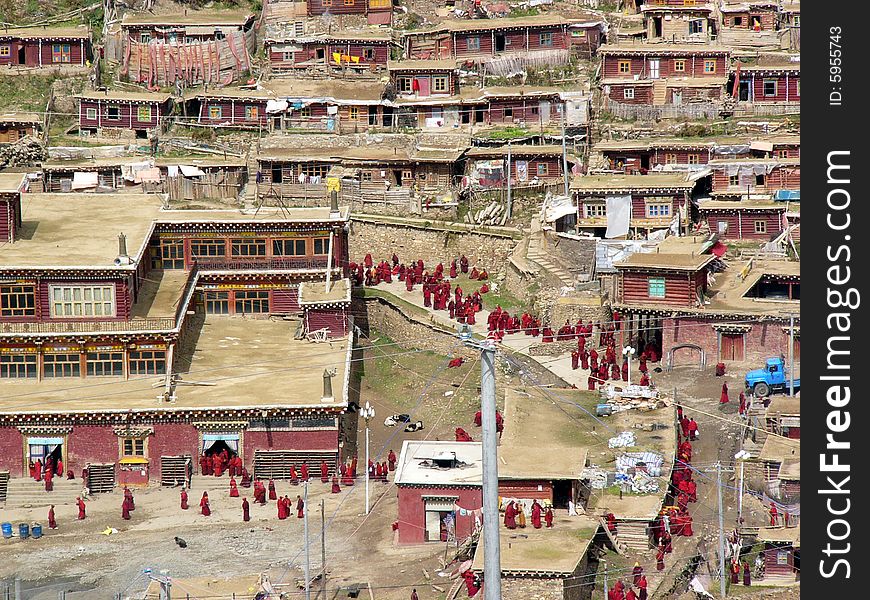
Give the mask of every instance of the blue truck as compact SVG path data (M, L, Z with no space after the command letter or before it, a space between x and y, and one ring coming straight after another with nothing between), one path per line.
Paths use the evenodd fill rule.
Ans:
M770 395L772 393L782 392L787 393L790 385L789 374L783 357L767 358L765 367L748 372L745 377L745 387L757 397L762 397ZM795 392L799 391L800 385L800 377L794 378L794 388Z

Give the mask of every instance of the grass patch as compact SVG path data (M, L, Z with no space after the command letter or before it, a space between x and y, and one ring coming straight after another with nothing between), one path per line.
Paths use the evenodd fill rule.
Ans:
M27 75L4 76L0 75L0 109L16 111L44 111L51 92L51 87L54 81L61 78L61 75L54 74L45 76Z

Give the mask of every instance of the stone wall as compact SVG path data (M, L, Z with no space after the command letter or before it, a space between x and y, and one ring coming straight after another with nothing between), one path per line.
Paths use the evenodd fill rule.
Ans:
M395 251L402 263L422 258L425 264L443 262L447 268L451 259L457 259L463 254L468 257L470 265L484 268L493 275L501 271L505 266L516 241L510 237L488 233L447 231L435 224L426 227L407 224L377 223L352 219L350 233L350 261L359 261L369 252L374 260L389 259Z
M580 318L586 323L591 320L595 322L607 322L611 320L611 312L609 307L602 301L602 297L596 293L589 291L575 293L574 295L557 298L552 305L550 314L552 327L555 331L564 324L567 319L574 326Z
M563 600L563 580L559 579L540 579L503 577L502 582L502 598L505 600Z

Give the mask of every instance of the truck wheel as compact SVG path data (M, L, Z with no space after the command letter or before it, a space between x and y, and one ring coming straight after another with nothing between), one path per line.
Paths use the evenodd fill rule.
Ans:
M769 395L770 391L769 385L763 382L761 382L754 385L753 392L756 397L764 397Z

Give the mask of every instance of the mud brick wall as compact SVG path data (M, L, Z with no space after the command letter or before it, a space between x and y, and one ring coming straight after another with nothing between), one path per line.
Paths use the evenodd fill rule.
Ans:
M505 267L507 259L517 242L512 238L484 233L446 231L433 224L428 227L352 220L349 245L350 261L360 261L367 253L371 253L374 260L389 259L394 252L404 264L421 258L427 266L431 263L433 269L438 262L443 262L446 270L451 260L457 259L463 254L468 257L470 266L486 269L491 275L497 273Z

